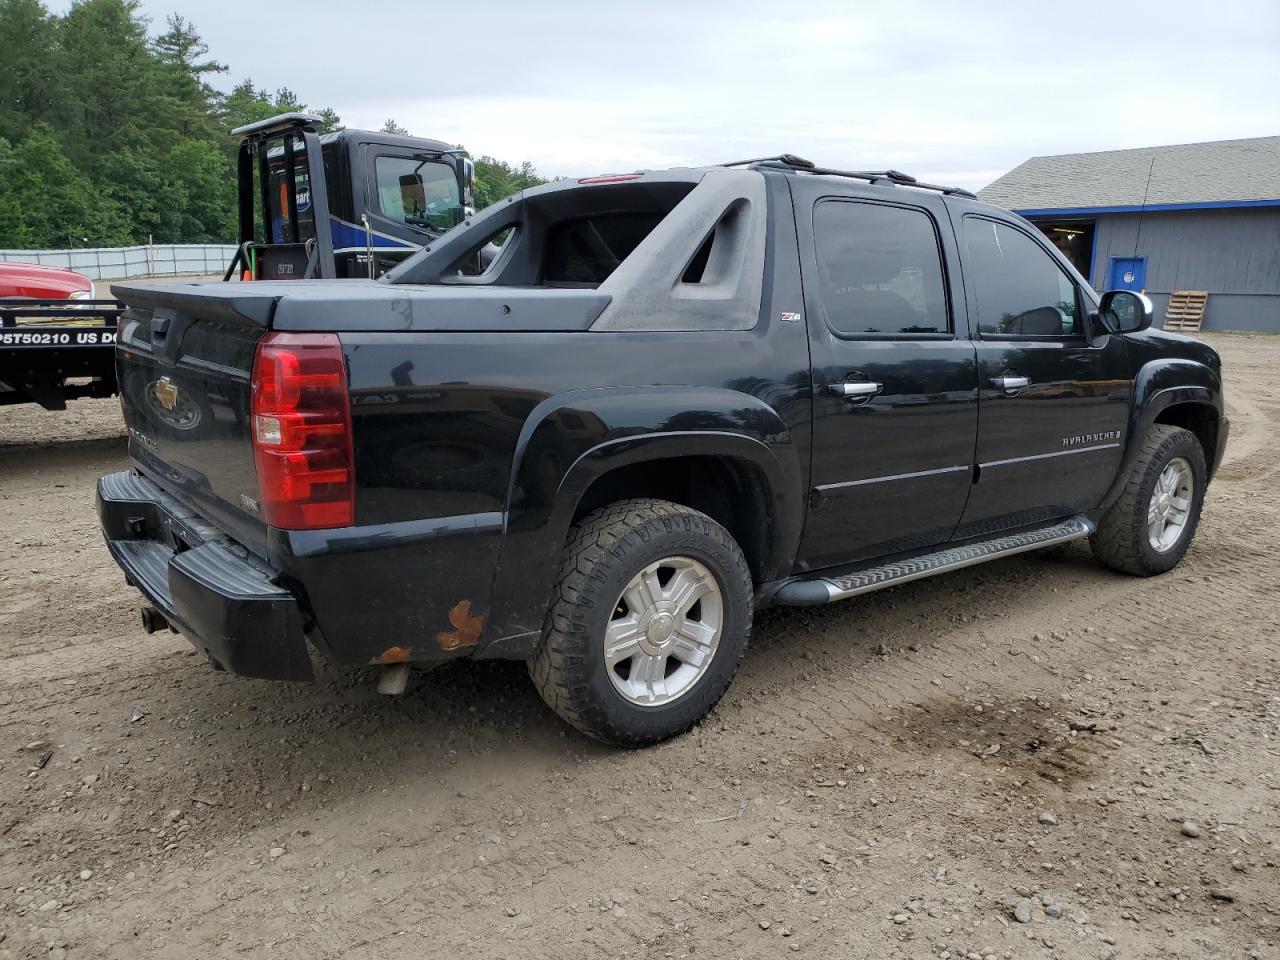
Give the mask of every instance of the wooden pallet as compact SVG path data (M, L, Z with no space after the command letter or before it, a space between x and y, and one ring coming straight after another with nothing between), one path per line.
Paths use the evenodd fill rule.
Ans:
M1200 331L1207 305L1208 291L1178 290L1170 294L1163 325L1163 329L1184 332L1195 332Z

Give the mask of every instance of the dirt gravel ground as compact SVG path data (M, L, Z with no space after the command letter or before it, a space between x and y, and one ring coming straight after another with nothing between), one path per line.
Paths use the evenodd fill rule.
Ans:
M403 699L380 698L367 675L333 673L315 685L279 685L212 673L179 636L142 634L138 604L101 545L92 506L93 479L126 463L116 402L81 401L65 414L10 407L0 412L0 958L726 957L1280 958L1280 433L1280 336L1210 336L1225 358L1234 436L1187 562L1157 580L1130 579L1095 567L1082 544L1061 555L1019 557L821 609L773 611L760 616L744 669L713 717L683 738L644 752L613 752L567 730L538 700L521 664L462 664L421 677Z

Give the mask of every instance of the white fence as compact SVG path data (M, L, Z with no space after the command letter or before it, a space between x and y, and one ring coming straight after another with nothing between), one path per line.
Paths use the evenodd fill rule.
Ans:
M0 261L34 263L70 268L95 280L191 274L204 275L224 273L237 249L235 245L146 245L117 248L90 248L62 250L0 250Z

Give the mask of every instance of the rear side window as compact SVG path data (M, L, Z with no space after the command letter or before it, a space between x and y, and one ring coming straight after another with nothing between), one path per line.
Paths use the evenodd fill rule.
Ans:
M949 331L948 313L939 243L932 218L921 210L858 201L828 200L818 203L814 215L814 229L821 283L820 294L830 328L841 335L940 334Z
M548 284L596 286L604 281L656 226L665 217L665 212L616 212L559 222L548 231L544 254L542 283Z
M966 285L977 308L979 331L986 336L1020 336L1067 337L1083 335L1074 283L1047 251L1024 233L1008 225L976 217L964 219L964 235L967 254L965 269Z

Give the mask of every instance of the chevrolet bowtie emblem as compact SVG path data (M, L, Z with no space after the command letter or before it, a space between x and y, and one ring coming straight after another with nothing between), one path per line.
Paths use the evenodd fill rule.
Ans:
M176 404L178 396L178 389L167 376L155 382L152 389L156 399L166 410L172 411Z

